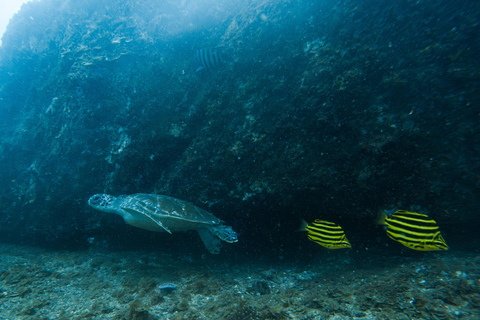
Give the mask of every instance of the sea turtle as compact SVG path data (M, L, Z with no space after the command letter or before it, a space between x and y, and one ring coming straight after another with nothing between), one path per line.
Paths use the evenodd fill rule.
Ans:
M231 243L237 242L237 234L233 231L231 227L224 225L222 221L210 213L192 204L172 197L161 195L137 193L132 195L115 197L107 194L96 194L89 198L88 203L91 207L101 211L116 213L123 217L126 223L136 227L152 231L171 233L177 231L196 230L200 236L208 250L213 254L218 254L221 247L221 240Z

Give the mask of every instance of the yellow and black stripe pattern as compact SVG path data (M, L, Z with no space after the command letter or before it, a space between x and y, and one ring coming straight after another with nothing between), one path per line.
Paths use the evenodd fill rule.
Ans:
M411 249L421 251L431 251L448 250L448 246L442 236L438 226L434 220L430 219L427 215L418 213L401 210L397 210L391 217L387 217L386 213L382 212L378 223L387 226L387 235L392 239Z
M308 234L308 239L320 245L329 249L351 248L351 246L342 228L334 223L320 220L316 220L311 224L306 225L305 229Z

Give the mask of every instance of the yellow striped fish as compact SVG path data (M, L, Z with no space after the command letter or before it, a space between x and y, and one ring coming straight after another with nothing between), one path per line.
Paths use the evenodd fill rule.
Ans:
M401 210L397 210L391 217L387 217L386 213L382 211L378 221L378 224L387 226L387 235L392 239L411 249L421 251L431 251L448 250L448 246L442 236L438 226L434 220L430 219L427 215L418 213Z
M315 220L311 225L302 220L302 225L299 231L307 231L308 235L308 239L320 245L329 249L351 248L351 246L342 228L334 223L320 220Z

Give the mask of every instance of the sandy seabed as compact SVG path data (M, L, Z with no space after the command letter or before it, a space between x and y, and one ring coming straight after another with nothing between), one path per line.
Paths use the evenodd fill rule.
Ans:
M480 319L480 254L450 251L419 256L357 256L342 253L322 254L314 261L300 265L279 260L273 263L259 260L236 262L222 261L220 256L213 258L207 254L197 259L187 256L176 256L159 252L112 251L92 249L85 251L52 251L38 248L0 244L0 319L224 319L228 320L255 319ZM164 284L175 284L176 290L160 289Z

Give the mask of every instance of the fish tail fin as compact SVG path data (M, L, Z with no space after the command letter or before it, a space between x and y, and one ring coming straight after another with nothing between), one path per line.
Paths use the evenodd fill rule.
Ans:
M301 223L298 229L296 230L297 232L306 231L306 229L308 225L308 223L303 219L301 219Z
M380 210L378 215L377 217L376 224L379 225L386 225L386 221L387 215L385 211L384 210Z

